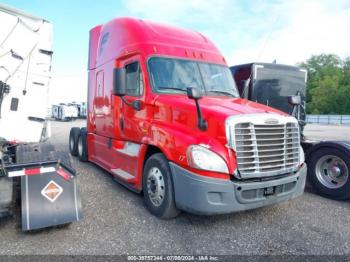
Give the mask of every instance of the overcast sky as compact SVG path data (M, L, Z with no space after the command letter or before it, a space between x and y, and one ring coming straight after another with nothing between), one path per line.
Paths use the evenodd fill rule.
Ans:
M88 31L97 24L102 24L115 17L122 16L128 16L147 19L170 24L198 31L210 38L218 46L230 65L256 61L271 62L276 59L278 63L289 64L295 64L305 60L314 54L327 53L334 53L343 58L350 56L350 0L298 0L280 1L254 0L250 1L236 0L125 0L102 0L98 1L78 0L43 1L39 0L4 0L3 3L28 12L44 18L52 22L54 26L54 45L53 76L51 88L51 99L52 103L75 101L82 101L86 99L87 80L86 73L88 50Z

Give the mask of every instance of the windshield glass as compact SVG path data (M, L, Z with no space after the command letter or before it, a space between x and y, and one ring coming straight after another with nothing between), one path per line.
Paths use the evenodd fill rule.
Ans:
M221 95L235 97L239 97L236 87L228 67L220 65L199 62L187 60L173 59L169 58L153 57L148 62L151 83L154 91L162 93L184 93L188 87L192 87L202 89L205 94L209 96L212 95Z
M278 109L290 114L293 108L292 106L288 104L288 96L295 95L299 93L301 95L302 101L305 101L305 94L306 88L305 77L305 72L298 69L296 70L275 67L273 68L267 68L266 66L262 68L257 68L253 94L252 99L253 100L258 102Z

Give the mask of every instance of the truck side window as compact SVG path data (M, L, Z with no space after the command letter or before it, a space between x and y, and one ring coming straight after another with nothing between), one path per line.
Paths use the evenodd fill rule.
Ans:
M126 70L126 94L130 96L140 96L142 93L143 85L143 81L142 74L140 68L140 66L138 62L134 62L125 66Z

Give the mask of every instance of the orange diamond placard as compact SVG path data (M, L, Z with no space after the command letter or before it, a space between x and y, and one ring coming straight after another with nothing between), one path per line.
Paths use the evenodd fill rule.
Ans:
M62 194L63 190L61 186L60 186L55 182L51 180L46 186L42 189L41 194L52 203L55 202L58 197Z

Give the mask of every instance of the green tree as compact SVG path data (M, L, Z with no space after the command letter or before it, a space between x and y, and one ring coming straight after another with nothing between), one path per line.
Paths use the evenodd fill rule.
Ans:
M301 67L307 69L308 73L307 94L307 112L317 114L350 114L350 58L348 58L343 61L337 56L333 54L322 54L317 56L313 56L305 62L298 65Z
M344 73L343 82L341 82L345 85L349 85L350 83L350 57L349 57L344 60L343 69L343 75Z

